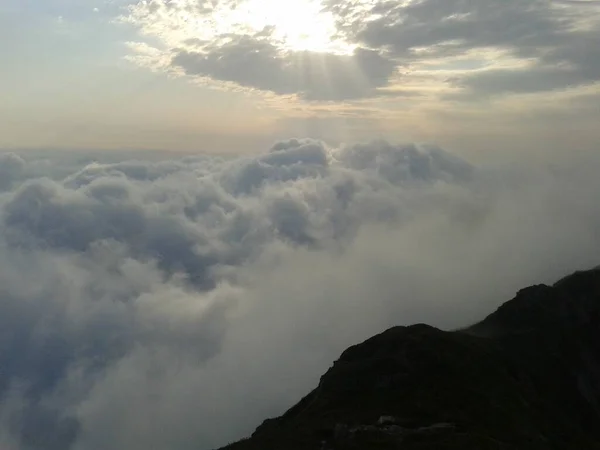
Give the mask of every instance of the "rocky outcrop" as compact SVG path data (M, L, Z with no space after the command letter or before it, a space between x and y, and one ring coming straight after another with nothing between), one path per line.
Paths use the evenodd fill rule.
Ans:
M575 273L552 286L540 285L521 290L516 297L478 324L459 331L445 332L426 325L393 328L345 351L321 379L317 388L281 417L265 421L249 439L227 446L226 450L240 450L447 449L600 449L600 270Z

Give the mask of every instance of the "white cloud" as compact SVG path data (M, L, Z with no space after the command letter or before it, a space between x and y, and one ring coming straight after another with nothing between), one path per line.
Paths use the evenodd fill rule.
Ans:
M307 392L344 348L389 326L423 321L446 328L464 325L479 318L527 284L551 281L571 271L596 265L600 248L597 161L561 169L525 166L517 169L478 167L432 146L394 145L383 142L331 148L318 141L294 139L276 144L268 153L254 157L226 159L201 157L156 161L98 162L2 155L0 167L19 167L0 195L0 425L5 443L25 449L96 450L111 448L147 448L210 449L247 434L265 417L280 413Z

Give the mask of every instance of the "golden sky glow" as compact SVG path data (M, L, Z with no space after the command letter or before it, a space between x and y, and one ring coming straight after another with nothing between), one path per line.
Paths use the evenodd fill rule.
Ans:
M207 2L199 7L199 3L182 0L170 2L172 6L160 9L151 7L148 2L141 2L130 7L130 15L123 20L138 24L142 22L148 34L160 35L163 40L173 43L189 40L213 44L217 42L227 41L233 35L252 35L270 30L269 40L282 50L321 52L340 54L350 54L355 46L343 40L338 34L336 26L336 18L331 12L325 11L321 0L243 0L239 2ZM154 13L153 22L148 21L146 14L150 11Z
M259 32L267 27L274 27L273 39L284 49L295 51L346 53L351 51L353 46L336 39L335 19L331 13L323 12L321 3L317 0L248 0L236 8L224 11L221 16L221 26L227 29L247 29L252 32Z

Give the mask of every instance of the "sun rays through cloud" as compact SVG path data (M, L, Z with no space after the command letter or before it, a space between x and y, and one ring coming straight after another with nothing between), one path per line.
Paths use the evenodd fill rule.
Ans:
M176 1L154 0L149 2L143 1L129 7L125 16L121 20L141 26L142 31L147 34L158 35L166 42L171 44L186 45L193 44L198 45L229 41L234 36L251 35L267 38L282 51L307 51L320 53L351 54L356 45L346 41L339 35L334 14L326 9L321 0L249 0L220 2L216 1L204 2L185 0Z
M396 64L385 58L379 49L371 50L349 39L340 22L341 16L324 0L232 0L228 1L168 0L142 1L129 6L118 21L134 26L147 41L127 43L133 54L127 58L137 64L156 70L165 70L174 74L192 77L199 82L227 89L231 86L311 101L336 101L354 99L375 95L375 91L387 83L396 70ZM365 9L372 0L359 0L354 7L362 5Z
M323 6L319 0L290 0L286 1L276 0L247 0L223 15L223 25L227 27L246 29L250 32L260 32L266 29L272 29L272 39L283 49L291 51L307 51L321 53L350 54L355 47L336 36L337 31L333 14L323 10Z

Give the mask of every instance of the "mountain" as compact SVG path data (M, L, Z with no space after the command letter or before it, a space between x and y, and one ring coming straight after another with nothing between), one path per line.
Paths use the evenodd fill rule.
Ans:
M248 439L226 446L223 450L336 450L364 449L373 450L478 449L600 449L600 267L593 270L575 273L552 286L538 285L521 290L514 298L478 324L458 331L447 332L422 324L406 327L395 327L346 350L321 379L317 388L279 418L267 420Z

